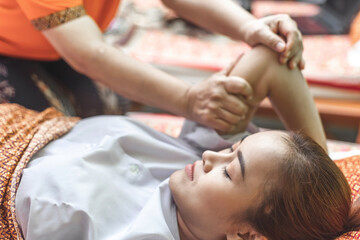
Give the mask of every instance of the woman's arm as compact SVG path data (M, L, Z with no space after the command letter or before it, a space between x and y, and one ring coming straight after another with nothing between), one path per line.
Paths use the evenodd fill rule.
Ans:
M268 97L281 120L288 130L299 131L306 134L315 140L322 147L327 150L325 134L319 114L309 90L307 83L299 69L290 70L276 61L276 53L264 46L258 46L243 56L230 74L242 77L248 81L252 87L254 98L251 100L243 100L248 104L249 108L245 121L240 121L237 126L240 130L245 128L257 109L259 104L264 98Z

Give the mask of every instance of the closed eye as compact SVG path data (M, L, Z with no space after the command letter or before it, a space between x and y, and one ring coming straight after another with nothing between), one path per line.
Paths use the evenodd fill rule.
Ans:
M230 180L231 180L231 178L226 169L226 166L224 166L223 169L223 174L225 177L226 178Z
M233 152L234 152L233 146L231 146L229 150L231 154Z

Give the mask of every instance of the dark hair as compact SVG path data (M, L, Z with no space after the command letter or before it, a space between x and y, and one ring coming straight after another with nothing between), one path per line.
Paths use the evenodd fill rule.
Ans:
M351 190L345 177L336 164L332 161L324 150L314 141L308 137L301 134L289 133L284 139L288 149L285 158L281 161L277 174L276 181L270 181L271 184L266 185L259 204L254 208L248 210L246 219L251 226L264 236L272 240L327 240L334 239L349 231L359 230L360 226L360 199L352 204L351 197Z

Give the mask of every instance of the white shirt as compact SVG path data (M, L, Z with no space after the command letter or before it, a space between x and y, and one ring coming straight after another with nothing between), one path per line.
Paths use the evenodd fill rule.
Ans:
M201 127L197 127L200 131L200 135L182 133L183 139L176 139L158 132L148 127L127 118L115 116L91 117L81 121L68 133L60 139L53 141L35 155L24 171L16 197L16 216L26 240L65 240L96 239L103 240L122 239L126 240L151 239L170 239L179 240L179 235L176 217L176 207L172 199L168 183L168 177L175 171L199 159L203 149L207 148L206 144L196 143L199 139L206 139L212 148L222 148L231 143L222 140L214 131ZM191 125L190 129L194 130L194 124L186 124ZM193 147L190 143L198 148Z

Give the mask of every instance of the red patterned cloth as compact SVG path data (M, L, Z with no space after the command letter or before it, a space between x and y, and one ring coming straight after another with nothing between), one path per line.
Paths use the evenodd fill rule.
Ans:
M76 118L65 117L53 108L49 108L40 113L30 110L15 104L0 104L0 196L0 239L8 240L15 239L23 239L20 230L16 221L15 210L15 196L20 180L22 172L30 159L35 153L49 142L61 136L71 129L79 119Z
M360 155L357 155L350 157L339 160L334 161L342 171L347 179L349 183L352 190L353 196L353 200L357 199L360 195ZM360 240L360 231L356 231L354 232L348 233L337 239L340 240Z

